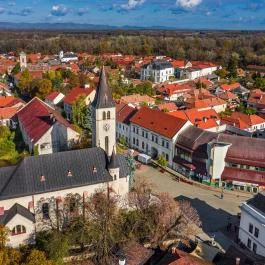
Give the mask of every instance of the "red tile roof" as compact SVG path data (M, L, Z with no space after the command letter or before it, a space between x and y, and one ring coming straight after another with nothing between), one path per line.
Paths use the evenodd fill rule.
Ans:
M5 108L0 108L0 120L3 119L10 119L15 116L16 112L18 111L19 107L7 107Z
M74 88L66 95L64 99L64 103L66 103L70 105L74 103L77 98L82 95L86 96L90 95L93 90L92 88L86 88L76 87Z
M24 104L26 103L22 100L18 98L16 98L12 96L0 96L0 108L7 107L15 106L16 105L20 103L23 104Z
M183 67L181 68L185 67L186 63L185 60L173 60L175 61L171 61L172 66L175 68L180 68Z
M132 95L124 96L122 96L120 100L126 103L136 103L134 104L144 102L153 104L154 102L155 104L155 99L147 95L133 94Z
M218 115L214 109L199 111L196 109L189 109L187 110L175 111L167 114L177 117L187 120L188 120L199 128L203 129L207 129L217 127L218 125L217 121L219 120Z
M164 136L168 138L171 138L176 135L177 132L183 127L186 122L185 120L175 117L172 116L157 110L152 109L145 107L143 107L129 120L133 123L149 130Z
M188 93L193 91L193 89L190 85L185 83L186 84L165 84L161 86L158 87L158 91L162 92L160 93L166 93L164 94L171 95L181 93Z
M254 125L259 125L257 124L265 123L265 120L261 117L257 115L254 114L250 115L239 112L235 112L229 117L223 117L222 122L223 123L232 125L241 129L244 129L249 128ZM235 125L232 124L235 123Z
M251 91L251 92L248 99L248 103L255 104L257 108L265 108L265 92L263 92L259 89L258 89Z
M210 62L200 61L191 61L192 67L193 68L197 69L201 69L213 67L216 67L216 65Z
M56 97L61 93L57 91L55 91L53 92L45 97L47 98L45 99L52 101L56 99Z
M225 167L224 171L222 172L221 179L223 180L238 181L243 182L252 183L265 186L265 172L259 171L249 170L237 168L229 167Z
M116 107L116 117L117 121L122 123L129 124L129 122L132 117L137 111L137 109L132 107L128 105L125 105L121 108L117 108L117 104ZM122 102L121 104L123 105ZM120 105L119 103L118 105Z
M215 97L210 97L212 98L198 99L199 100L192 98L187 100L187 104L188 103L190 108L202 109L211 108L215 106L225 105L226 103L225 101L219 98Z
M227 90L223 92L218 95L218 97L224 100L234 100L238 99L238 96L229 91L228 92Z
M224 84L220 85L220 88L223 90L228 90L229 91L237 88L240 87L240 83L236 82L238 83L228 84Z
M176 260L168 264L169 265L208 265L212 264L212 263L201 259L197 257L195 257L190 254L180 250L176 250L175 252Z
M17 114L19 121L22 125L28 137L32 139L33 143L37 142L54 124L53 119L51 119L51 113L56 121L62 124L67 127L71 127L71 125L57 112L52 108L39 99L38 98L34 98L24 107L20 110Z
M174 102L170 102L166 103L163 103L158 105L158 109L162 111L162 110L166 110L170 112L175 111L178 109L178 108Z

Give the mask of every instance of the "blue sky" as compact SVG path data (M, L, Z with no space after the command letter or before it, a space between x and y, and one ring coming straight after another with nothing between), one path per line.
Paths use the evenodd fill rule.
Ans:
M67 22L97 24L120 26L126 25L137 26L167 26L179 28L187 28L194 29L198 28L221 29L265 29L265 0L0 0L0 22Z

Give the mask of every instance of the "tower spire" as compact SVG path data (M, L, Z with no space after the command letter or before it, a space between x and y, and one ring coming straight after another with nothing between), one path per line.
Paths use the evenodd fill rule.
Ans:
M116 153L115 149L115 145L113 145L113 149L112 154L110 160L110 162L108 168L111 169L119 168L120 167L118 159Z
M106 76L104 64L103 66L100 75L99 83L98 84L95 98L93 102L92 101L92 105L95 109L106 108L110 108L115 107L115 104L112 97L111 92L111 91L108 85Z

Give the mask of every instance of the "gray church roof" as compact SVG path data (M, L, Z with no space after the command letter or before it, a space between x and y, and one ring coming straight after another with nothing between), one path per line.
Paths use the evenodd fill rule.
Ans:
M17 203L15 203L10 209L4 212L4 215L1 215L0 218L0 224L4 224L5 225L17 214L18 214L24 217L33 222L35 222L35 220L34 216L29 210Z
M111 93L111 91L108 85L105 72L104 67L103 67L101 72L99 82L97 88L96 94L94 99L92 103L92 106L97 109L102 108L110 108L115 107L115 103L113 100Z
M108 165L108 159L103 149L98 147L86 149L69 151L37 156L28 157L23 160L16 166L0 168L0 200L19 197L71 188L89 185L107 182L113 180L107 169ZM118 155L117 158L120 165L120 177L122 178L129 175L129 169L126 160L124 156Z

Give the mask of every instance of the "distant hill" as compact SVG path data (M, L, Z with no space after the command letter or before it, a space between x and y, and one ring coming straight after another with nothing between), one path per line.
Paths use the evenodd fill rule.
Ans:
M0 22L0 30L17 30L21 29L26 30L32 30L36 29L41 30L105 30L122 29L127 30L156 29L167 30L174 29L174 28L158 26L146 27L129 26L127 25L119 27L115 26L105 25L85 24L71 23L20 23L4 22Z

